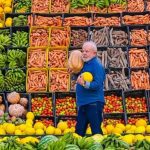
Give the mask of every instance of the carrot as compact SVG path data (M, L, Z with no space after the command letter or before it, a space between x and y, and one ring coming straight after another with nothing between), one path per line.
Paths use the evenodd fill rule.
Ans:
M33 29L31 30L30 39L30 46L48 46L49 33L48 29L40 28L35 28L37 29Z
M46 66L46 50L44 49L33 49L35 50L30 50L28 54L28 67L31 68L45 68Z
M144 15L133 15L135 16L125 15L123 18L123 23L127 25L131 25L142 24L149 24L150 23L150 19L148 14Z
M65 28L52 28L51 33L50 40L51 38L50 43L50 45L54 47L55 46L69 46L70 37L70 33L69 29L64 27Z
M47 82L47 71L45 70L28 70L27 83L27 91L30 92L39 92L37 91L42 92L46 92Z
M148 65L148 55L145 49L141 49L133 48L131 49L130 49L129 53L130 67L147 67Z
M54 68L65 68L67 64L67 52L64 48L64 50L59 49L61 50L54 50L56 49L49 51L48 56L48 63L49 67Z
M92 19L87 17L82 16L84 17L80 16L76 16L72 17L68 17L64 18L64 22L63 25L66 26L90 26L92 23Z
M28 17L28 26L32 26L33 24L33 17L34 16L30 15Z
M144 10L144 1L142 0L128 0L128 4L127 8L128 6L128 11L131 12L143 12Z
M51 70L50 73L50 79L49 90L53 92L56 91L68 91L69 89L69 75L67 71L65 70Z
M35 25L42 26L61 26L62 24L62 17L60 16L52 17L48 17L37 15L35 15L34 22Z
M111 13L123 13L121 12L126 11L126 5L120 4L111 4L108 8L108 12Z
M138 89L150 89L150 85L149 76L148 72L147 72L144 70L140 70L138 71L132 71L131 74L131 84L132 88L137 90Z
M146 4L146 11L150 11L150 1L147 1Z
M99 13L107 13L107 8L102 8L92 5L94 6L89 6L89 12L96 13L96 12Z
M147 45L147 38L148 34L147 34L146 30L142 29L133 29L132 31L131 29L130 36L131 42L131 46L143 46Z
M94 16L94 18L93 25L96 26L120 26L121 25L120 22L120 17L114 17L116 16L112 17L107 17L109 18L102 17L98 17Z
M69 0L51 0L51 12L55 13L62 12L60 13L65 13L69 12Z
M31 12L36 13L49 13L49 0L44 0L44 3L43 0L32 0L32 3Z
M71 8L70 12L73 13L84 13L88 12L88 7L79 7L77 8Z

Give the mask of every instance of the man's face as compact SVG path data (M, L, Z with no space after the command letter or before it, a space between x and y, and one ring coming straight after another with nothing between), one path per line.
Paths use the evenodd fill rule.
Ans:
M88 61L96 55L96 52L92 50L91 46L89 45L85 45L87 46L83 46L82 51L82 58L84 62L87 62Z

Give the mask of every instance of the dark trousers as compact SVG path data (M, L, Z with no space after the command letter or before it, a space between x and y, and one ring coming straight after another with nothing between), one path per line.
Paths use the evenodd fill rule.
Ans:
M76 128L76 133L82 136L85 136L86 131L88 124L89 122L90 124L90 125L92 132L93 136L95 134L103 134L101 127L101 124L103 119L102 114L104 106L104 103L98 101L93 103L92 103L82 106L78 107L78 112Z

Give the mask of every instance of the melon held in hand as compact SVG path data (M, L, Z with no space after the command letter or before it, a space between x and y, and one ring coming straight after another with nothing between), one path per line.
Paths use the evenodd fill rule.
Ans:
M83 68L83 64L82 55L81 51L77 50L73 50L75 51L72 51L69 57L68 64L69 69L71 69L73 73L77 73L81 71L80 70Z
M93 75L89 72L86 72L82 73L81 77L82 76L84 81L91 82L93 81Z

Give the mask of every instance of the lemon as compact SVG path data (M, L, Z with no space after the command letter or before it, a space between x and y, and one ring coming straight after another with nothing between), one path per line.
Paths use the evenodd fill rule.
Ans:
M73 137L76 138L83 138L81 136L76 133L73 133Z
M83 80L89 82L91 82L93 80L93 76L92 75L90 72L85 72L83 73L82 74Z
M135 135L135 137L134 142L139 141L141 141L145 139L145 137L143 135L139 134Z
M35 133L37 135L44 135L44 130L42 129L37 129Z
M48 126L46 130L46 134L54 134L55 130L56 129L52 126Z
M67 122L63 121L60 121L57 126L57 128L61 129L63 131L68 128Z
M34 115L33 112L29 112L26 114L26 118L29 119L33 120L34 119Z
M62 134L61 129L57 128L55 128L55 130L54 134L57 135L61 135Z
M35 133L35 129L31 127L27 127L25 130L25 133L28 135L34 135Z
M141 133L141 134L145 133L145 127L144 126L140 126L135 129L135 133Z
M116 127L121 129L123 132L125 129L125 128L124 124L120 123L119 123L115 125L117 126Z
M136 125L137 127L141 126L145 126L146 128L147 124L146 121L143 119L138 119L140 120L136 121Z
M5 26L7 27L11 27L12 25L12 18L7 18L5 22Z
M150 133L150 125L147 125L146 129L146 133Z
M4 13L2 12L4 11L2 7L0 7L0 13Z
M34 125L34 128L35 130L40 129L44 129L44 124L40 122L36 122Z
M4 129L0 128L0 135L5 135L6 133Z
M119 128L115 127L112 131L112 133L117 134L122 134L123 131Z
M89 126L86 131L86 134L90 134L88 135L92 134L91 128Z
M73 133L75 132L75 127L72 127L70 128Z
M114 129L114 126L112 125L107 125L106 128L108 134L111 134L113 129Z
M69 128L65 129L63 133L66 134L67 133L71 133L73 131Z
M108 134L106 128L104 127L103 126L102 131L104 135Z
M128 123L125 127L125 129L126 131L130 129L131 127L130 123L129 125Z
M29 119L27 119L26 122L26 124L30 124L33 125L33 120Z
M133 136L131 135L126 135L122 137L122 140L127 143L129 144L133 144Z
M25 124L21 124L19 127L19 128L21 131L25 131L26 127L26 125Z
M11 7L11 1L5 1L4 4L5 7Z
M9 123L6 127L6 132L9 134L14 134L15 130L15 125L10 123L10 125Z
M10 7L4 7L4 13L11 13L12 12L12 8Z
M17 129L16 131L15 129L15 135L22 135L22 134L21 130Z

